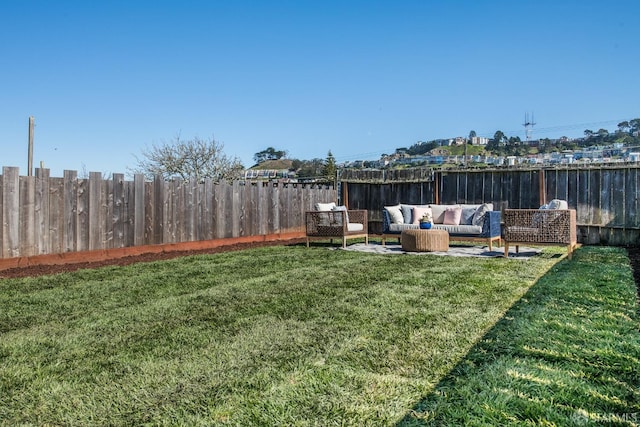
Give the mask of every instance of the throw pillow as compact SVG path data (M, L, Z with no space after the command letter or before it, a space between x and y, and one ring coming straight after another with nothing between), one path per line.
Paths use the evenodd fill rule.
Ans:
M331 210L334 211L343 211L345 212L344 215L345 222L348 224L349 223L348 210L346 207L347 206L340 205L342 206L336 206Z
M556 210L559 209L568 209L568 203L564 200L554 199L549 202L549 203L547 208Z
M400 205L395 205L397 206L385 206L384 208L389 214L390 219L392 224L403 224L404 222L404 217L403 217Z
M413 219L412 217L412 213L414 206L405 204L400 204L401 209L403 216L403 222L406 224L411 224Z
M460 207L456 207L454 208L447 208L445 211L443 224L448 225L459 225L460 223L461 216L462 212L462 208Z
M337 205L333 202L329 202L331 203L316 203L315 206L315 210L318 211L330 211Z
M473 216L472 223L472 225L479 226L483 226L485 214L487 212L492 210L488 204L484 203L476 209L476 211Z
M432 208L433 222L435 224L443 224L444 218L444 214L447 208L455 207L452 205L443 205L433 204L429 206Z
M420 223L420 219L427 213L431 214L432 216L432 212L431 208L427 207L414 207L413 210L412 217L413 219L412 224L418 224Z
M463 207L462 209L462 213L460 221L460 224L467 225L472 225L472 223L473 217L477 209L478 208L472 207Z

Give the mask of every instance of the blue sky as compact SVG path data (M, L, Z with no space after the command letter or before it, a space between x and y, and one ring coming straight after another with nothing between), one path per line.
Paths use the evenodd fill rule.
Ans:
M171 1L161 0L65 1L0 0L0 145L0 166L18 166L26 176L29 115L35 117L34 166L44 163L54 177L66 170L128 173L145 147L175 138L212 137L224 144L225 154L239 157L246 167L253 165L253 154L271 146L299 159L325 158L329 149L339 161L373 159L420 141L468 135L471 130L490 137L498 130L524 139L524 115L533 113L536 121L532 137L582 136L585 129L616 129L617 122L640 117L639 53L640 33L638 0L602 1L277 1Z

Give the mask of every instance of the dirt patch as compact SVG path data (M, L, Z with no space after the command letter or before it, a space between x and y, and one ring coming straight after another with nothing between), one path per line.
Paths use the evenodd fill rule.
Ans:
M200 254L209 254L248 249L257 247L261 247L281 245L295 245L304 243L306 239L290 239L285 242L281 241L264 241L244 243L238 243L215 247L206 249L177 251L153 253L148 253L132 256L127 256L92 262L84 262L68 264L44 265L33 265L25 267L12 268L0 271L0 278L9 278L30 277L54 274L84 269L89 269L107 266L123 266L135 263L155 261Z

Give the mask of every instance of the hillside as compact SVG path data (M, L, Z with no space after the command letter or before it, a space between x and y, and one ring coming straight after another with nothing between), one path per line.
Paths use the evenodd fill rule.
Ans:
M260 170L284 170L282 169L291 170L293 167L293 161L289 159L281 159L277 160L268 160L253 166L249 169Z

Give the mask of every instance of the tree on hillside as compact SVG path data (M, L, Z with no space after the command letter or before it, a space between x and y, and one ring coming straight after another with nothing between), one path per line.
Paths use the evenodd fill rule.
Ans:
M628 130L630 126L628 121L623 121L619 123L618 122L617 128L618 126L618 132L620 133L624 133Z
M418 141L418 142L409 147L406 151L407 154L412 155L418 155L425 154L437 147L437 143L434 141L428 142L422 141ZM380 156L384 157L385 155Z
M323 175L324 165L325 164L324 160L317 158L313 158L315 159L302 161L297 171L297 176L302 179L307 178L316 178Z
M336 164L335 159L331 151L329 151L326 159L324 163L323 172L323 176L326 180L335 184L337 177L337 168Z
M196 137L190 140L182 140L179 135L171 141L153 145L143 150L141 159L136 156L137 166L129 171L135 173L141 173L148 179L152 179L155 175L160 175L167 180L173 179L178 177L184 180L190 180L194 179L199 182L207 177L217 181L226 180L230 181L240 177L244 168L238 157L228 157L223 150L223 144L211 138L203 139Z
M603 141L607 138L609 134L608 130L604 129L605 128L600 128L597 132L599 138Z
M277 150L272 147L267 147L269 148L254 154L254 161L258 164L270 160L279 160L287 156L287 152L283 150Z
M501 130L497 130L499 131L496 131L493 137L489 142L486 147L488 151L495 152L499 152L499 151L503 145L504 146L506 138L504 134Z

